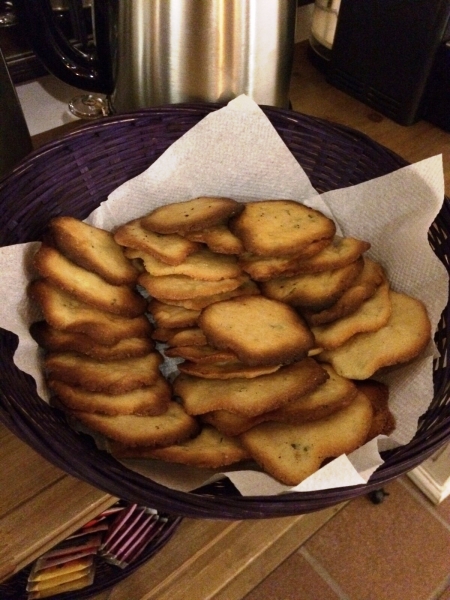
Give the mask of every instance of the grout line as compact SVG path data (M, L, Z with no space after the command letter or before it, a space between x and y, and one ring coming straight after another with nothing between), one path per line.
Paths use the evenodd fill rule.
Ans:
M311 566L316 572L336 594L340 600L352 600L344 592L338 584L316 558L314 558L303 546L299 548L298 552Z
M439 514L436 509L434 505L432 505L430 500L424 496L422 492L421 492L415 488L412 482L408 485L405 481L400 478L399 477L398 481L419 503L427 509L429 513L433 515L449 532L450 530L450 523Z
M436 587L434 591L428 599L429 600L439 600L444 592L449 588L450 584L450 576L446 576L439 586Z

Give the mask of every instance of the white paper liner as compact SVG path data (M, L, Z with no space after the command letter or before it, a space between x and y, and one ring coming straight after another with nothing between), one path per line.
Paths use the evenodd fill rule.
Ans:
M247 96L240 96L225 107L210 114L177 141L146 171L117 188L86 220L92 224L110 230L163 204L185 200L202 195L227 196L242 201L276 198L297 200L322 211L334 219L340 232L372 242L369 255L384 266L393 288L418 297L426 303L434 332L447 301L448 274L429 246L427 232L442 205L444 197L444 181L441 155L435 156L363 184L318 195L305 173L260 108ZM295 488L288 488L258 470L230 470L227 474L243 495L272 495L294 490L309 491L365 483L382 462L378 451L408 443L415 433L419 416L428 408L433 396L432 363L436 350L431 343L428 352L413 364L402 367L382 378L390 387L390 404L398 425L390 438L381 436L350 455L338 457ZM19 345L14 357L16 365L36 379L38 394L48 402L48 394L42 376L38 350L28 331L30 324L39 317L26 298L26 285L34 277L29 261L36 248L36 243L0 248L0 263L3 298L0 308L0 326L19 335ZM129 467L170 488L189 491L217 477L217 473L151 461L122 461Z

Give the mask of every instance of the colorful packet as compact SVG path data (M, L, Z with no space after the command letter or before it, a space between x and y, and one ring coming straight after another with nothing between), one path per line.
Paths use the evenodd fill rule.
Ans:
M49 579L45 579L38 581L29 581L27 585L26 590L28 592L40 591L48 589L57 587L57 586L75 581L81 578L86 578L91 572L91 567L89 566L81 570L74 572L66 573L55 576Z
M53 578L60 575L79 571L91 566L94 560L94 555L90 553L90 555L53 566L51 565L47 566L40 564L36 561L33 566L28 578L28 581L34 582Z
M30 592L28 595L28 600L39 600L43 598L47 598L62 593L69 592L81 589L88 586L93 584L94 578L94 571L85 576L76 580L43 590Z

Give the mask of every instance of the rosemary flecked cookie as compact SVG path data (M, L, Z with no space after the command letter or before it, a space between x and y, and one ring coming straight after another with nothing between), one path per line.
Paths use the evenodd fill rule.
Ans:
M89 391L103 392L112 394L126 392L137 388L154 384L160 375L159 367L162 362L162 356L157 352L151 352L144 356L117 360L101 361L72 352L59 353L55 352L47 355L44 359L44 366L48 377L73 385L77 385Z
M281 301L303 310L318 311L331 307L354 282L364 269L364 261L361 257L350 264L336 269L314 273L305 273L288 277L278 277L261 283L260 286L263 296Z
M238 275L235 277L223 279L216 281L204 281L190 277L186 275L175 275L153 276L148 273L141 273L138 279L138 283L147 290L151 296L164 302L173 301L185 301L199 297L206 297L231 292L238 288L249 280L247 275Z
M228 227L228 225L223 223L212 227L193 232L186 232L183 235L192 241L204 243L211 251L220 254L225 254L238 255L244 252L244 247L240 239L232 233Z
M49 387L61 404L70 409L111 415L128 414L142 414L155 416L163 413L167 410L171 397L171 388L161 374L152 385L140 387L122 393L102 392L94 392L86 390L79 386L72 385L53 379L48 380Z
M118 458L124 459L135 458L150 458L202 468L219 468L247 460L250 456L238 439L226 436L207 424L202 428L199 434L176 444L159 448L137 447L127 447L122 444L112 444L111 449L113 454Z
M178 365L178 370L183 373L207 379L215 379L219 380L223 379L244 378L254 378L277 371L282 365L273 365L251 366L238 360L239 359L213 362L201 363L193 361L184 361Z
M350 404L358 392L356 385L351 381L337 375L329 365L323 365L324 369L328 375L328 379L311 392L303 394L283 404L280 408L252 417L243 416L224 410L213 411L200 416L201 420L214 426L220 431L227 435L233 436L238 435L260 423L268 421L292 423L302 423L323 418Z
M324 369L312 358L307 358L278 369L274 372L253 378L209 379L183 374L178 375L173 382L174 394L180 398L188 414L198 415L221 409L236 413L248 417L252 417L277 408L285 403L314 390L327 379L328 375Z
M364 301L359 308L350 314L325 325L319 325L311 328L315 338L317 346L326 349L335 349L342 345L354 335L358 333L377 331L387 323L390 317L392 308L391 304L389 286L386 280L384 283L380 285L372 297Z
M210 345L218 348L232 350L239 358L243 362L253 366L288 363L305 356L314 345L314 337L309 329L293 308L283 303L266 298L262 296L242 297L212 304L204 309L198 320L199 327L203 330Z
M317 355L317 359L331 364L338 374L348 378L358 380L369 379L380 369L408 362L413 359L425 349L431 338L431 326L425 306L421 301L406 294L390 290L390 299L392 308L390 317L387 323L375 332L359 333L353 336L341 346L332 350L325 350Z
M311 244L326 240L331 241L335 234L336 228L334 221L316 210L291 200L264 200L245 203L245 208L240 215L230 220L230 229L243 243L246 251L261 256L273 257L299 254Z
M58 287L82 301L104 311L128 317L135 317L145 312L147 304L144 298L132 287L128 285L113 285L109 283L96 273L87 270L72 262L55 248L42 244L34 257L34 265L39 274Z
M295 486L318 470L326 459L334 458L353 451L365 443L373 419L373 411L370 400L360 392L349 405L325 418L301 424L266 422L255 426L239 436L242 443L256 462L269 474L279 481L289 486Z
M164 328L173 328L188 327L196 325L198 318L200 314L200 310L192 310L179 307L165 303L153 298L149 302L149 311L152 315L157 327Z
M70 415L93 430L111 439L129 446L163 446L175 444L194 436L199 430L199 423L187 414L177 402L171 401L166 411L160 415L152 416L131 414L127 415L109 415L80 411L69 411Z
M79 333L52 328L46 321L40 321L32 324L30 328L30 332L33 338L41 347L47 351L58 352L64 352L71 351L86 355L98 360L109 360L127 358L146 355L155 348L153 340L149 337L125 337L113 344L100 344L84 333Z
M345 290L332 305L326 308L315 310L304 307L302 307L302 314L310 326L317 326L326 324L351 314L365 301L371 297L382 283L388 281L381 265L364 255L364 266L362 270L353 282L350 287Z
M255 281L266 281L281 276L286 277L298 275L304 273L311 273L331 270L343 267L355 261L370 248L370 243L354 238L335 236L332 241L324 240L324 248L309 257L304 255L279 257L259 257L255 255L243 254L239 257L239 263L244 271L248 273ZM308 250L315 246L310 244Z
M138 258L142 260L145 269L149 274L154 276L175 275L183 275L191 277L195 279L206 281L218 281L231 278L236 277L242 274L242 270L237 261L235 256L215 253L206 248L202 248L188 256L179 265L170 265L150 255L139 250L131 249L125 250L125 256L131 259Z
M111 232L95 227L69 216L60 216L52 219L49 224L48 231L51 240L62 253L73 262L82 267L99 275L109 283L114 285L135 284L139 272L131 261L124 256L123 248L116 242Z
M141 221L142 227L151 231L164 234L183 233L198 231L224 223L231 217L243 211L244 205L231 198L203 196L181 202L173 203L162 206L155 209L149 214L143 217Z
M390 435L395 429L396 425L395 418L389 407L389 389L387 385L381 382L371 379L361 381L354 382L359 392L367 396L372 404L373 416L371 427L367 435L367 442L378 435Z
M129 318L98 309L86 303L79 300L69 293L53 285L45 279L37 279L31 283L28 290L31 298L39 304L45 319L53 328L71 332L83 333L99 344L112 345L127 337L146 337L151 335L152 327L146 315L140 315L133 318Z
M182 307L191 310L196 310L200 311L212 304L221 301L239 297L260 295L261 293L259 288L256 283L249 279L247 280L245 280L235 288L229 291L218 293L207 294L183 299L164 298L163 301L174 306Z
M141 219L135 219L118 227L114 233L114 238L117 243L126 248L130 248L143 251L170 265L177 265L184 261L187 256L201 248L200 244L189 240L177 234L167 235L163 235L144 229L141 223Z

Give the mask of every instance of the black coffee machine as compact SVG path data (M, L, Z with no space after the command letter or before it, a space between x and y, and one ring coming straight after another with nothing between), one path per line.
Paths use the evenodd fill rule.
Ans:
M332 51L326 69L327 81L402 125L409 125L420 119L426 119L445 129L450 129L450 0L341 0Z

